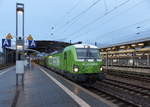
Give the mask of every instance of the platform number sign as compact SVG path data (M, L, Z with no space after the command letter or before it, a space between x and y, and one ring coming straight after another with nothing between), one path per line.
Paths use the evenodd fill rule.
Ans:
M11 47L11 39L2 39L2 48L9 47Z
M28 40L28 48L36 48L36 44L35 40Z

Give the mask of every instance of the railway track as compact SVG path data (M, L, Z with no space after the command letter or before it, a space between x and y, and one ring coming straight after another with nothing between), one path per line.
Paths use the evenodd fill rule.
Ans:
M126 72L120 71L107 71L106 74L109 75L121 77L130 79L135 80L147 82L150 82L150 75L147 74L137 73Z
M120 107L150 107L150 89L148 88L146 88L139 86L127 83L118 81L116 80L108 79L104 79L106 80L98 81L94 84L91 86L87 85L83 84L85 85L79 83L79 85L81 85L90 91L93 92L98 95L102 97L107 100L108 100L117 105Z
M106 99L107 99L116 104L120 107L150 107L150 91L149 91L150 89L141 87L139 86L134 85L122 82L108 79L101 81L96 81L98 82L88 89L103 97Z
M135 103L129 102L121 98L116 94L116 95L110 92L105 90L104 88L102 89L103 88L99 89L101 88L97 86L93 86L93 87L88 88L90 87L86 87L87 89L96 94L104 98L104 99L108 100L117 105L119 106L117 107L138 107L138 105L133 104Z
M136 85L130 84L125 82L121 82L116 80L109 79L105 79L104 81L103 79L103 82L107 82L106 83L115 85L123 88L134 92L138 94L140 94L145 97L150 99L150 88L143 87Z

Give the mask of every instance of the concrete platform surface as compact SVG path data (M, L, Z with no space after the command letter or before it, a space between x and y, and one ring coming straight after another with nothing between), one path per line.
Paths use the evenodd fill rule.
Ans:
M0 70L0 107L11 107L11 106L13 102L13 98L14 100L16 90L15 79L15 74L14 70L15 72L15 67L11 67L6 69Z
M0 100L0 107L110 107L115 106L115 105L107 101L87 90L74 83L55 73L43 67L34 64L30 70L28 69L26 70L24 80L24 85L19 85L17 88L16 83L15 67L12 67L1 72L0 73L0 85L1 83L0 90L0 95L1 93Z

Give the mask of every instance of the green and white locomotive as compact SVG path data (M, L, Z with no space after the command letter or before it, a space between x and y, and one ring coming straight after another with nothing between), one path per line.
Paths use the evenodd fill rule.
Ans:
M87 82L91 81L94 82L98 79L104 79L105 77L103 72L102 71L102 67L103 63L101 57L100 58L100 53L97 47L92 45L82 44L76 44L67 47L62 50L58 51L56 51L47 56L42 58L43 59L39 61L40 64L45 66L66 77L74 81L83 82Z
M100 57L100 53L97 47L92 45L80 44L76 44L67 47L60 51L55 52L51 54L47 57L45 61L46 61L46 65L47 67L52 69L61 74L72 80L77 81L83 82L88 81L99 79L103 79L104 77L104 75L102 71L102 61Z

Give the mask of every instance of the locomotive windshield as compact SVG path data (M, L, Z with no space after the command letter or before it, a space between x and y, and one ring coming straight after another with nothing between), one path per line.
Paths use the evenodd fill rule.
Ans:
M100 54L98 49L92 48L77 48L76 51L77 51L77 55L78 59L99 59L100 58Z

